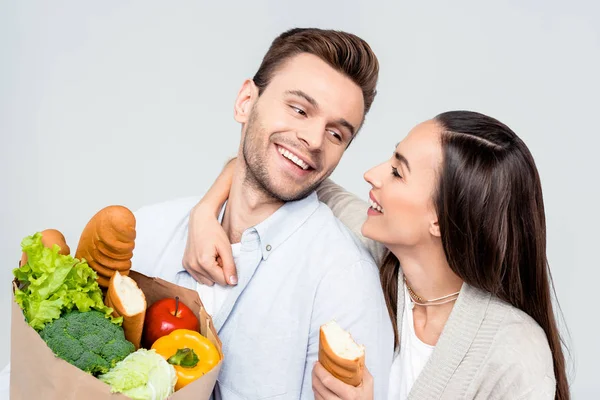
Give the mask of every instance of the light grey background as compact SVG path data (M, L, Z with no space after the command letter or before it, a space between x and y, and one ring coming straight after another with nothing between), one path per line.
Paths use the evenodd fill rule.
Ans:
M496 1L492 2L322 1L284 2L272 0L205 2L156 2L0 1L0 214L1 307L6 322L0 324L0 365L9 360L10 273L20 256L20 240L30 233L52 227L63 231L74 253L83 226L96 211L109 204L122 204L136 210L141 205L203 192L213 180L227 157L235 153L240 131L232 117L233 101L244 78L252 76L272 39L283 30L296 26L314 26L349 30L370 42L381 63L379 93L363 131L345 156L333 178L366 199L368 187L361 178L364 170L388 157L394 146L414 124L449 109L472 109L487 113L507 123L527 142L535 157L543 180L548 226L548 254L559 298L571 335L568 339L574 360L573 394L576 399L599 398L600 384L595 367L600 359L598 293L600 263L597 258L600 195L597 160L600 77L600 6L598 1Z

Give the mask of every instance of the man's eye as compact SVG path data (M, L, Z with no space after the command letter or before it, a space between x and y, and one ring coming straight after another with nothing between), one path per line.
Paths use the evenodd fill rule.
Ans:
M341 142L343 138L342 137L339 133L335 131L329 130L330 135L334 137L336 140Z
M391 167L392 169L392 175L399 178L403 178L402 177L399 173L397 168L393 167Z
M303 116L307 116L306 112L303 110L299 108L294 106L290 106L295 112Z

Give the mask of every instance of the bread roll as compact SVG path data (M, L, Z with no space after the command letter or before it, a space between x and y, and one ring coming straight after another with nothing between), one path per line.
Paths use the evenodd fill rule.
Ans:
M76 258L85 259L88 263L98 274L98 282L101 287L108 287L110 279L117 270L123 274L128 274L131 264L136 234L135 230L136 222L133 213L124 206L108 206L100 211L89 221L81 235L76 254Z
M364 346L359 346L352 338L350 334L342 329L334 320L320 327L319 357L319 361L323 366L327 370L335 377L348 385L357 386L362 382L365 359L365 355Z
M123 327L126 339L135 345L135 349L139 349L143 330L145 316L147 305L144 293L137 285L135 281L127 276L124 276L119 273L115 273L110 280L105 298L105 304L109 307L113 308L113 315L116 317L123 316Z
M41 232L42 237L41 239L43 246L48 248L52 248L54 244L57 244L60 248L59 254L64 255L70 255L70 249L66 242L64 235L60 231L53 229L47 229ZM27 261L27 256L25 252L23 252L19 265L19 267L23 266Z

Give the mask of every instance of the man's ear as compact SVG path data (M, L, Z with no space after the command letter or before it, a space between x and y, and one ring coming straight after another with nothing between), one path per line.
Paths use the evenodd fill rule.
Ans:
M237 96L234 107L234 117L236 121L243 124L247 122L251 111L254 104L258 97L258 89L254 83L251 79L244 80L244 82Z
M435 237L440 237L441 235L439 225L439 223L437 219L436 220L432 220L430 223L429 230L430 234Z

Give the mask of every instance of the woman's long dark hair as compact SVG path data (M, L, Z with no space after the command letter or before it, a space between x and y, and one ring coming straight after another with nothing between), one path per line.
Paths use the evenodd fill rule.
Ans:
M540 178L531 153L521 139L507 126L492 118L475 112L455 111L441 114L434 119L442 129L441 140L443 159L433 200L436 208L443 247L450 267L463 281L474 287L489 292L531 316L545 332L553 355L554 370L557 385L556 399L566 400L570 398L561 340L552 305L553 286L546 256L546 229L544 208ZM396 322L397 303L398 260L390 253L383 263L380 274L391 319Z

